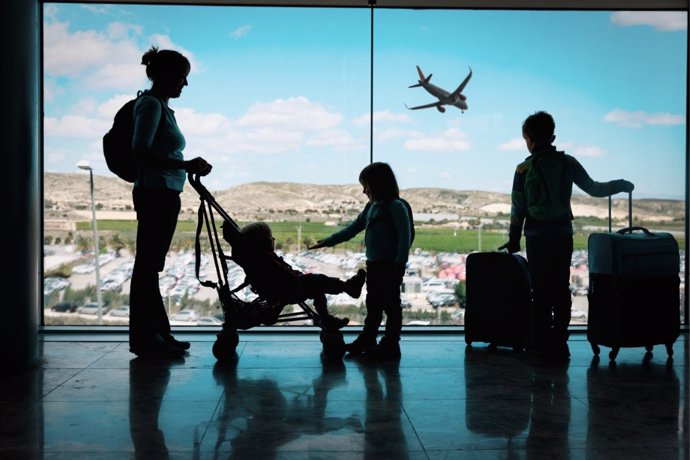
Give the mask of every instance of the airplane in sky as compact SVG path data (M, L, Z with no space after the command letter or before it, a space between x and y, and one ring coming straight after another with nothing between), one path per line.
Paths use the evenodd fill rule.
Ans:
M467 98L461 93L472 76L471 67L468 75L463 82L459 85L457 89L451 93L430 83L432 73L426 78L419 66L416 66L420 78L417 84L409 86L409 88L422 87L429 93L439 99L437 102L411 107L406 107L411 110L415 110L435 107L439 112L444 113L446 110L444 105L451 105L457 107L463 112L468 109Z

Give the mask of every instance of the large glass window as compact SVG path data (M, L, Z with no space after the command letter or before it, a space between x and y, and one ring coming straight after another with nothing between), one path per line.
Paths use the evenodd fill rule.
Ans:
M409 278L407 295L413 305L431 311L428 290L440 288L464 294L466 255L474 251L492 251L507 241L511 187L515 167L529 155L520 131L525 117L541 109L550 112L556 120L556 147L576 157L596 181L624 178L634 181L633 224L674 233L684 257L687 48L687 13L650 12L425 10L383 10L376 12L374 62L374 158L394 165L402 188L415 208L418 227L412 265L419 278ZM575 245L571 271L573 299L572 324L581 324L587 321L587 236L594 231L608 231L607 199L587 197L575 186L573 202ZM432 105L440 100L417 84L422 78L451 94L469 75L473 72L462 93L466 105ZM613 230L627 226L627 197L623 194L613 196ZM443 309L446 324L462 324L462 314L452 307ZM432 107L408 110L431 103ZM435 325L438 319L425 318Z
M392 164L403 194L414 207L417 231L403 292L405 325L463 325L465 258L471 252L493 250L506 241L512 178L516 165L528 154L520 134L523 118L539 109L548 111L556 118L556 146L575 156L595 180L626 178L635 183L633 214L634 224L674 233L684 255L686 159L687 14L683 12L633 12L376 9L371 54L371 11L367 8L307 8L73 4L45 3L43 20L45 239L44 324L97 324L100 316L72 310L97 301L92 207L96 210L103 324L125 324L129 288L136 224L131 202L131 186L107 171L100 142L119 106L150 86L139 60L150 45L179 50L192 60L192 72L180 98L170 102L187 142L186 157L203 156L215 166L212 174L202 180L228 214L241 224L263 219L271 224L280 254L298 269L347 278L364 260L361 237L327 251L305 251L306 246L338 229L362 209L366 198L357 182L358 173L371 159ZM222 314L215 290L199 286L194 268L194 243L199 195L190 187L182 194L183 210L161 285L174 325L211 324ZM587 323L587 235L607 229L607 200L587 197L576 190L573 205L576 232L571 281L574 299L573 323ZM468 107L408 109L439 101L421 87L410 87L423 78L451 93L472 73L462 92ZM329 299L333 312L360 324L365 313L363 301L335 295ZM622 195L614 197L614 229L627 225L627 204ZM214 263L205 241L200 278L216 280ZM232 284L242 284L244 273L231 263L228 274ZM246 290L237 294L248 300L254 295Z

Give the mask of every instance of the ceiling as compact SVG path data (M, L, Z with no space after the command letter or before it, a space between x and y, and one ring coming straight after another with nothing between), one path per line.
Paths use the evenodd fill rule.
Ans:
M587 10L688 10L689 0L525 0L521 1L517 0L373 0L378 8L452 9L456 8L479 9L564 9ZM95 1L85 0L62 0L57 3L61 3L159 4L200 5L268 6L307 6L330 7L369 7L369 0L244 0L240 1L224 0L205 0L201 1L187 0L148 0L144 1L124 0Z

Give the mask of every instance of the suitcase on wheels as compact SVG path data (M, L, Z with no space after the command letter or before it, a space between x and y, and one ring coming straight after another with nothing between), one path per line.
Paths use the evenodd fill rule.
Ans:
M588 292L589 307L587 337L596 356L600 353L600 345L611 347L609 358L614 361L621 347L645 347L649 358L654 345L664 344L670 358L673 353L672 347L680 332L680 280L679 275L680 261L678 244L672 234L664 232L651 232L644 227L632 226L632 197L630 193L629 198L629 226L615 232L590 234L588 242L589 287ZM611 200L609 196L609 216L611 207Z
M506 252L478 252L469 254L466 261L465 340L468 346L477 341L489 343L491 347L508 346L520 352L528 345L530 317L531 291L526 259L518 254L510 254Z

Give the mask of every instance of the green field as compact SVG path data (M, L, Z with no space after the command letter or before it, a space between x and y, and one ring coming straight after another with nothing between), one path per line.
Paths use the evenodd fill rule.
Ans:
M438 225L417 225L415 239L411 248L436 253L442 252L459 253L467 253L479 250L487 251L496 249L507 241L507 230L466 230ZM316 222L270 222L278 247L287 250L296 250L299 230L301 226L301 250L305 249L305 244L310 244L331 234L340 228ZM106 220L98 220L98 231L106 240L109 235L117 234L124 241L135 241L136 221ZM182 220L178 224L176 234L176 243L186 246L193 244L197 225L196 221ZM363 232L351 241L338 245L339 249L362 250ZM587 233L577 233L574 238L574 249L587 249ZM91 238L91 221L77 223L77 232L87 238ZM684 238L676 234L680 248L684 251L685 243ZM220 224L216 223L218 227L217 231L221 233ZM246 223L238 222L240 226ZM522 243L524 248L524 238Z

